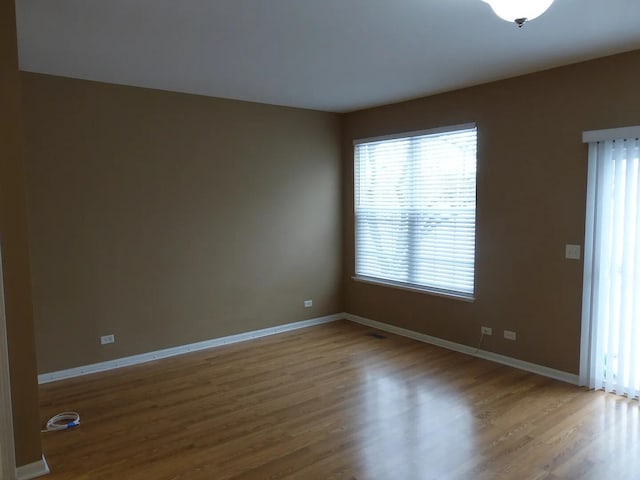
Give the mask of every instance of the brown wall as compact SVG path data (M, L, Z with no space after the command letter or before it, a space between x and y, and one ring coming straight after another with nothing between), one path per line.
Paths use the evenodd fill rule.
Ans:
M581 131L640 123L640 99L635 88L640 79L640 51L610 57L399 104L342 115L342 180L340 176L338 116L328 114L23 73L28 147L28 184L33 278L40 372L46 372L338 312L342 310L468 345L477 345L480 324L494 327L494 336L483 339L484 349L569 372L578 372L582 273L582 262L564 259L564 244L583 242L587 148L580 139ZM476 300L472 303L353 282L352 139L469 122L477 122L479 129ZM100 348L99 335L116 333L117 344ZM514 343L501 338L504 328L518 332ZM304 298L314 298L314 309L302 309Z
M587 147L581 143L581 133L585 130L640 124L640 50L628 53L408 102L351 113L344 118L343 154L345 169L345 303L348 312L467 345L477 345L481 325L494 327L494 336L483 339L483 349L569 372L578 373L582 279L582 262L564 259L564 244L569 243L583 244L587 162ZM463 123L477 122L479 134L478 157L477 214L476 301L470 303L360 283L350 279L354 273L353 222L353 156L351 143L354 139ZM516 330L519 339L515 342L502 339L502 329Z
M332 114L22 73L27 144L29 226L39 372L44 373L340 312L343 308L341 285L341 171L339 118ZM115 345L99 346L99 335L116 334ZM313 299L313 308L303 308L304 299Z
M41 453L35 355L27 236L22 141L22 128L20 106L20 91L18 71L14 4L13 0L1 0L0 5L0 233L2 249L2 263L12 396L16 454L16 464L20 466L40 460Z

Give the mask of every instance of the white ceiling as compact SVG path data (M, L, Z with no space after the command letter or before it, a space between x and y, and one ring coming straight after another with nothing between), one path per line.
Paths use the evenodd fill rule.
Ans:
M496 17L488 5L479 0L54 0L17 0L17 11L20 65L23 70L99 81L329 111L343 112L432 94L615 53L640 48L640 0L556 0L548 12L520 29Z

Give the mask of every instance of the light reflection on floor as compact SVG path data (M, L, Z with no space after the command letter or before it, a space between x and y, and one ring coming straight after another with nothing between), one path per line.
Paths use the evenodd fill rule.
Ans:
M415 381L408 385L391 372L383 372L372 369L365 373L366 389L363 393L362 416L361 421L368 423L361 436L360 460L363 478L394 478L415 479L440 478L441 473L454 470L475 450L473 429L476 422L468 405L455 400L456 396L442 395L441 387L436 380L425 382L417 386ZM425 471L425 457L428 457L429 472ZM368 441L368 438L376 438L375 442ZM457 446L452 450L451 445Z

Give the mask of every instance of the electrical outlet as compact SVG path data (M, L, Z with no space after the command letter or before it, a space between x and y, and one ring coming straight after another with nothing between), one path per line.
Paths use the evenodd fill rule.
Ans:
M490 327L481 326L481 334L489 336L492 335L492 328Z
M112 333L111 335L107 335L103 336L100 337L100 341L101 345L103 345L110 344L115 342L115 337Z
M305 300L304 303L304 307L307 308L312 307L313 305L313 301L311 300Z
M516 332L510 331L508 330L504 330L504 338L510 340L516 340L517 337Z

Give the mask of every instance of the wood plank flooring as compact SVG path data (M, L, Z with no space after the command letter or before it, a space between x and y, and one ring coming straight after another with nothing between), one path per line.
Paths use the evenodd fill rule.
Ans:
M40 386L42 422L61 411L76 410L82 415L82 426L72 430L43 434L43 447L52 471L49 480L122 480L329 479L334 480L525 479L640 479L640 409L638 401L585 390L553 380L386 333L382 340L368 335L373 329L342 321L141 365Z

